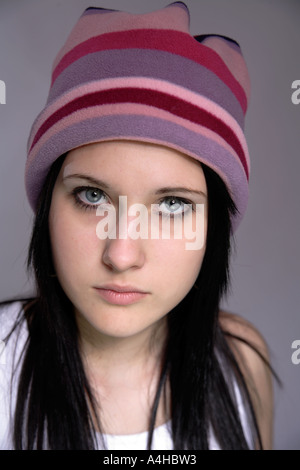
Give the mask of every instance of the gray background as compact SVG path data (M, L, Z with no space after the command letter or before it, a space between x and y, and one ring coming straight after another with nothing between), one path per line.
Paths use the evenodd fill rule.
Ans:
M300 366L291 362L291 343L300 338L299 299L300 281L300 260L299 251L300 229L299 213L300 139L300 105L291 103L292 81L300 79L299 47L300 41L300 0L185 0L191 12L191 30L192 34L219 33L235 38L240 44L249 67L252 84L252 94L246 122L246 130L252 162L252 169L248 212L236 235L236 252L232 261L232 291L224 305L229 310L240 314L249 320L262 332L270 347L273 365L285 385L282 389L275 387L275 426L274 449L300 449L300 409L299 404ZM49 85L51 64L56 54L83 10L89 6L98 6L140 13L157 9L169 4L168 0L154 0L150 2L134 0L0 0L0 79L6 82L6 104L0 104L0 299L28 293L31 287L24 267L31 228L32 214L26 199L23 180L27 139L32 122L45 103Z

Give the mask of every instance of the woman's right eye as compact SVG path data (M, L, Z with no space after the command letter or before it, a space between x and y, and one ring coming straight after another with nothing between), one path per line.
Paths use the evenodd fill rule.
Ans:
M76 203L83 208L92 210L97 209L99 205L104 203L108 203L108 199L104 192L98 188L88 187L82 187L80 188L75 188L73 191L74 198Z

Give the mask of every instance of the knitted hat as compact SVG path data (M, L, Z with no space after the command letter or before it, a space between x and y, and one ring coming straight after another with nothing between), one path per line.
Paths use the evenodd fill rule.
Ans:
M61 155L75 148L88 143L112 140L133 140L160 144L179 151L204 163L216 171L224 181L238 209L233 225L236 228L245 211L248 197L249 161L247 146L243 131L250 86L247 68L238 44L231 39L216 35L192 36L189 31L189 10L183 2L175 2L160 10L150 13L136 15L102 8L88 8L80 18L54 62L50 91L46 105L33 124L28 143L28 155L26 167L26 189L31 206L35 211L40 193L51 164Z

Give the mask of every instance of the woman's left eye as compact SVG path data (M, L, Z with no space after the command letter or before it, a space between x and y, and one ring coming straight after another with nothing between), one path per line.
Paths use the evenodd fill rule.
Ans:
M167 197L162 200L159 205L160 213L164 214L162 215L175 216L180 214L184 214L190 211L192 207L192 205L190 202L177 197Z
M75 198L75 202L85 209L89 208L93 209L97 208L100 204L107 203L108 199L104 192L97 188L87 187L82 188L76 188L73 192Z

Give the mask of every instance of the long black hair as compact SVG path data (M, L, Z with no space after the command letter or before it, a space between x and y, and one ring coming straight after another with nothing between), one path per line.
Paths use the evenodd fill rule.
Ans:
M243 376L218 321L220 301L229 284L229 260L231 249L231 218L237 210L223 182L217 174L206 166L202 165L207 184L209 205L206 249L201 269L195 285L184 299L168 315L168 332L161 364L161 373L149 423L148 446L150 450L158 404L167 384L170 383L172 431L174 449L196 450L209 448L209 434L213 431L222 449L249 449L255 441L262 445L252 405ZM63 155L52 166L41 194L34 224L28 256L28 268L32 270L36 279L37 295L24 309L24 317L27 323L29 334L24 353L18 388L14 425L14 448L19 449L93 449L96 445L96 429L101 432L101 424L98 418L93 394L87 379L80 354L79 335L71 303L62 289L54 273L48 225L48 220L53 188L64 159ZM252 433L252 442L248 442L240 418L233 387L235 381L238 385L248 411L248 426Z

